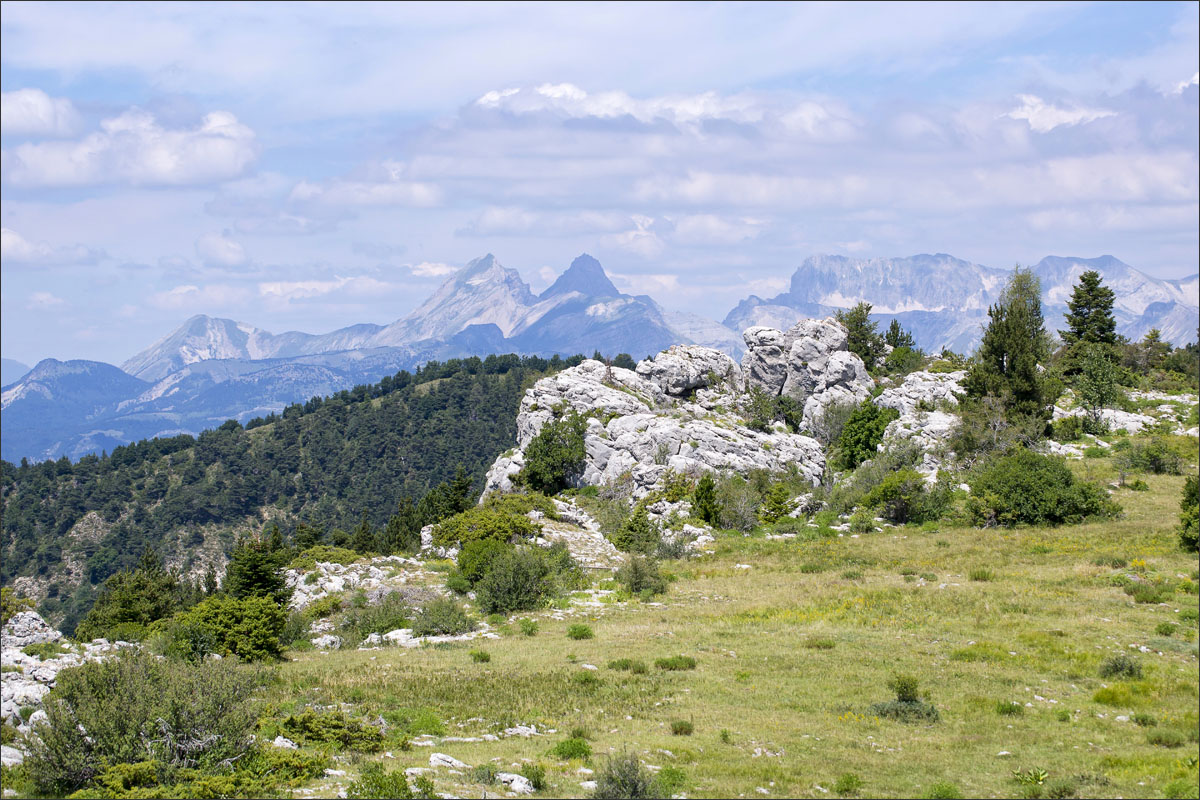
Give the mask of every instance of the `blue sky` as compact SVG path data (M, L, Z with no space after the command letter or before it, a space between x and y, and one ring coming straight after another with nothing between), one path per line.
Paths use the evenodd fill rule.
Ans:
M1114 255L1154 276L1194 275L1200 256L1198 3L865 4L80 4L4 2L0 19L2 290L2 355L31 364L44 357L89 358L119 363L197 312L229 317L271 330L322 332L357 322L390 323L415 307L455 268L489 251L540 289L583 251L596 255L624 291L651 294L665 306L720 318L745 295L778 293L804 257L819 252L868 257L943 251L993 267L1033 262L1045 255Z

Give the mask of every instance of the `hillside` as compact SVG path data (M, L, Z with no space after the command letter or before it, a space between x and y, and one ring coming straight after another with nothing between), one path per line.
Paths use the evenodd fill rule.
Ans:
M233 421L195 437L188 435L149 440L116 448L108 456L18 465L3 462L3 582L43 601L43 611L69 628L90 605L95 586L117 570L135 564L149 545L157 549L169 562L196 572L211 564L221 569L235 530L258 530L269 520L277 520L288 532L300 521L325 530L352 529L364 518L374 527L384 527L405 497L416 502L463 466L478 489L487 466L514 438L518 404L529 382L576 360L495 357L429 364L413 373L402 372L377 384L288 407L282 415L256 419L243 426Z

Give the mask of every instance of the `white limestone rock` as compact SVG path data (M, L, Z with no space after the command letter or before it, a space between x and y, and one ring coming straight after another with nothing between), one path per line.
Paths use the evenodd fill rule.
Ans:
M461 761L446 754L440 753L432 753L429 760L430 767L435 768L443 767L453 769L469 769L470 766Z
M645 359L637 364L636 371L638 376L656 385L667 395L679 397L695 390L723 383L736 387L742 384L741 368L727 355L719 351L695 345L674 345L651 358Z
M4 625L0 639L4 648L14 648L19 649L32 644L62 640L62 634L48 625L40 615L30 610L25 610L13 615Z
M900 417L888 424L878 449L882 452L897 443L907 442L916 444L922 450L922 461L916 470L926 477L927 482L934 482L943 462L942 451L945 444L959 424L959 418L955 415L939 411L912 411L902 413Z
M958 371L947 373L936 373L920 371L908 374L899 386L886 389L874 400L875 406L896 409L902 414L916 412L918 406L923 404L932 408L943 402L956 407L959 402L959 396L965 393L961 383L966 377L966 371Z
M495 779L510 791L519 794L532 794L534 790L532 783L522 775L504 772L498 772Z

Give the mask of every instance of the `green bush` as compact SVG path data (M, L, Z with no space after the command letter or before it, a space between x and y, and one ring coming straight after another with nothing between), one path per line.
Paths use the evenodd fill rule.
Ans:
M933 705L921 699L918 691L919 683L915 677L906 675L896 675L888 683L888 687L895 692L895 700L873 704L870 708L870 713L883 718L904 722L936 722L939 718L939 714Z
M413 797L402 768L387 773L379 763L368 763L362 768L358 779L350 783L346 790L347 800L372 800L376 798L394 798L398 800L409 800Z
M25 654L34 657L40 660L48 660L62 654L66 643L60 640L58 641L35 643L27 645L20 650Z
M17 596L11 587L5 586L0 589L0 625L7 623L9 619L18 612L35 609L35 603L31 599Z
M548 495L552 495L567 488L581 476L586 456L584 437L587 419L572 409L562 420L548 420L525 449L525 464L517 477L517 482Z
M281 638L286 620L285 612L269 597L251 596L239 599L224 595L216 595L173 617L167 627L168 653L196 662L212 652L222 656L234 655L246 661L277 659L281 656Z
M535 620L524 618L518 621L521 632L524 636L531 637L536 636L539 630L539 623Z
M537 535L539 528L525 516L492 507L479 506L470 508L438 523L434 528L432 534L434 544L445 547L464 546L469 542L481 540L491 540L502 543L512 542L521 539L530 539Z
M887 374L892 375L904 376L919 369L923 361L923 354L919 351L906 346L901 346L895 348L885 359L884 367Z
M976 524L1010 526L1020 524L1038 525L1075 524L1089 518L1107 518L1116 516L1121 510L1099 487L1076 479L1062 459L1039 454L1027 449L1020 449L1009 454L992 458L974 469L968 479L972 495L968 502L968 508Z
M1135 659L1123 653L1106 659L1101 666L1099 672L1101 678L1130 678L1134 679L1142 677L1142 667Z
M492 660L489 652L481 650L471 650L469 654L473 662L478 663L488 663Z
M746 532L754 529L759 523L759 509L761 502L761 496L752 484L740 475L735 474L722 477L717 486L717 498L720 509L719 522L720 527Z
M276 526L273 536L243 538L236 543L227 566L223 590L235 598L264 597L280 605L286 605L293 593L286 581L285 566L287 562L287 551L283 548L282 539Z
M1185 481L1182 499L1180 504L1181 510L1179 533L1180 544L1186 551L1197 552L1200 535L1200 481L1196 475L1189 475Z
M936 783L931 786L924 796L925 800L961 800L964 796L962 792L957 785L951 782L942 781Z
M441 598L429 602L416 615L412 625L413 636L459 635L475 629L475 623L461 606L449 598Z
M339 627L339 631L347 641L355 640L359 641L374 633L382 634L399 629L409 627L413 610L406 604L400 592L391 592L382 597L377 603L353 608L346 612Z
M939 519L949 507L951 500L951 489L948 483L939 483L933 491L928 491L923 475L910 468L905 468L890 473L865 494L861 502L862 507L875 510L886 519L896 524L919 523Z
M519 774L526 778L530 783L535 792L545 789L546 785L546 772L544 767L539 764L525 764L519 769Z
M1176 730L1166 729L1150 731L1147 735L1147 742L1152 745L1168 748L1178 748L1183 746L1187 741L1185 736Z
M141 650L125 650L106 660L60 671L54 688L45 698L46 723L40 726L25 769L40 794L63 797L87 785L109 766L156 760L169 769L214 767L223 760L236 758L248 750L259 710L253 696L260 683L260 673L227 660L197 664L161 659Z
M622 585L630 594L640 594L644 592L650 595L663 594L667 589L667 582L660 573L657 561L640 555L633 555L618 570L615 577L618 583Z
M525 516L532 511L538 511L549 519L557 519L557 510L551 498L541 493L524 491L512 493L493 493L488 495L482 504L483 507L516 516Z
M584 640L594 638L594 633L590 626L576 623L569 626L566 633L567 637L573 640Z
M671 731L673 735L682 736L691 736L694 732L694 726L692 722L684 720L676 720L671 722Z
M592 796L597 800L639 800L663 796L658 783L650 773L641 763L636 754L620 754L622 755L609 757L604 766L596 776L596 787Z
M721 508L717 500L716 489L716 483L710 473L706 472L699 480L694 490L692 504L693 512L698 518L711 525L718 524Z
M1163 437L1154 437L1148 442L1134 443L1127 448L1122 448L1114 460L1114 466L1124 472L1145 472L1155 474L1180 475L1182 470L1183 458Z
M852 796L857 795L859 791L863 786L863 781L856 773L844 773L834 782L833 791L840 796Z
M609 662L607 666L609 669L617 671L629 671L635 674L644 674L648 671L644 662L627 658L623 658Z
M137 568L116 573L106 580L92 607L76 628L75 634L81 641L102 638L132 640L136 641L145 638L150 625L188 607L197 599L188 584L180 581L177 575L163 568L161 562L153 551L147 550Z
M491 566L493 561L510 550L511 546L507 542L489 538L470 541L464 543L457 557L458 572L472 587L481 579Z
M672 657L656 659L655 666L659 669L666 671L683 671L695 669L697 664L696 660L689 656L677 655Z
M286 736L299 744L308 745L334 744L342 748L364 752L376 752L383 748L384 734L380 728L358 719L353 719L340 711L330 711L319 713L310 708L305 708L301 713L290 715L283 720L281 727Z
M306 571L315 570L317 562L349 565L363 557L353 550L327 545L315 545L300 552L286 565L286 569Z
M1084 426L1083 418L1076 416L1069 416L1060 419L1054 422L1052 428L1052 438L1057 441L1062 442L1071 442L1078 441L1082 435Z
M590 757L592 752L590 744L584 739L579 737L572 737L559 742L554 747L551 751L551 754L563 760L569 760L573 759L586 760Z
M854 469L863 461L874 457L888 424L899 417L899 412L893 409L878 407L868 399L862 402L847 419L836 442L838 462L843 469Z
M623 552L633 552L647 554L654 553L661 541L661 534L656 525L650 520L644 505L639 504L621 528L610 538L615 547Z
M997 701L995 708L998 714L1004 716L1020 716L1024 714L1026 708L1020 703L1015 701L1005 700Z
M475 584L476 602L485 613L509 614L516 611L538 608L566 589L577 584L580 578L579 568L563 544L559 543L549 548L534 546L512 548L496 556L481 579Z

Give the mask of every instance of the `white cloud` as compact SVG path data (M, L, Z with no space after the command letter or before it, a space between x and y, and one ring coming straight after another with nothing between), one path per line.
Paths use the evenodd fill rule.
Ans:
M295 186L289 197L289 202L305 207L315 205L339 207L370 206L393 206L430 207L440 205L443 201L443 193L440 187L432 183L403 179L404 170L395 162L384 162L388 172L377 180L355 180L339 179L321 183L302 181Z
M697 245L730 245L740 243L757 236L765 221L746 217L732 219L710 214L698 214L680 217L673 220L674 224L672 240L682 244Z
M615 233L627 229L632 223L632 217L626 213L585 210L567 212L555 211L537 211L522 207L508 206L491 206L486 208L467 226L456 231L457 235L472 236L518 236L533 235L550 237L569 236L596 233Z
M94 264L103 257L103 253L81 245L65 246L55 246L43 241L31 242L13 230L4 227L0 232L0 258L7 264L16 264L42 266L54 266Z
M195 243L195 249L197 254L206 265L213 267L235 267L245 264L247 260L243 247L237 242L217 233L207 233L198 237Z
M36 291L31 296L27 308L31 310L45 310L64 305L65 301L61 298L51 293L43 291Z
M409 267L412 274L418 277L443 277L458 271L457 267L448 264L437 262L423 262Z
M260 282L257 286L259 296L276 308L283 307L295 301L323 297L339 292L355 296L374 296L391 289L391 285L367 276L345 277L337 276L330 280L319 280Z
M66 98L53 98L40 89L27 88L9 92L0 93L0 131L6 135L67 136L74 134L83 122L71 101Z
M1065 108L1047 104L1040 98L1034 95L1023 94L1017 96L1022 104L1004 115L1017 120L1026 120L1032 130L1041 133L1046 133L1060 126L1071 126L1087 123L1098 119L1115 116L1117 112L1105 109L1090 109L1078 106Z
M1200 71L1197 71L1190 79L1179 82L1172 93L1176 94L1181 94L1190 87L1200 85Z
M218 111L207 114L195 129L166 129L159 124L154 115L138 109L132 109L118 116L103 120L98 130L77 141L26 143L4 153L5 180L15 186L76 186L109 183L126 183L152 186L206 184L234 177L242 173L256 158L255 134L227 111Z
M180 285L169 290L153 294L149 299L150 304L164 310L185 310L191 313L201 313L205 311L213 311L223 307L244 305L251 297L251 293L246 288L219 284L214 284L201 287L196 285Z

